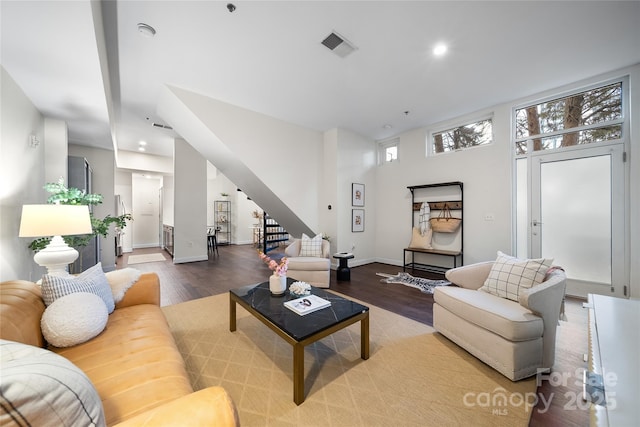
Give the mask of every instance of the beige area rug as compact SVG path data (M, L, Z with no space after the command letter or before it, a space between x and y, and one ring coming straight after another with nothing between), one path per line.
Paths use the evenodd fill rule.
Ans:
M127 265L139 264L143 263L163 261L167 261L164 255L159 253L153 253L151 254L130 255L127 260Z
M229 332L229 294L221 294L162 308L182 353L195 390L215 385L224 386L236 402L242 426L526 426L530 420L531 408L523 399L534 400L536 389L535 378L513 383L458 347L428 326L370 305L370 357L367 361L360 359L360 324L355 324L307 347L305 351L305 401L297 407L293 401L292 364L292 347L242 308L237 305L237 331Z

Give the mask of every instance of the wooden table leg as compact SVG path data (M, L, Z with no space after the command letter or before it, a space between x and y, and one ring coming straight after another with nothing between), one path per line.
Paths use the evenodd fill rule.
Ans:
M294 404L299 405L304 402L305 397L304 394L304 346L298 343L293 345L293 374L294 396Z
M232 296L230 294L230 303L229 310L230 316L229 323L230 327L229 328L231 332L237 331L236 330L236 303Z
M361 358L365 360L369 359L369 354L370 350L369 345L369 312L367 311L366 315L361 321Z

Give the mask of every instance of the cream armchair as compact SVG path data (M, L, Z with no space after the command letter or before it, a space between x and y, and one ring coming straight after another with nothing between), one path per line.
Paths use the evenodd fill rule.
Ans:
M433 320L435 329L479 359L513 381L535 375L539 369L549 370L554 366L556 330L564 297L566 276L562 269L550 269L542 283L521 292L518 297L518 302L478 290L482 286L489 275L493 262L484 262L449 270L446 274L447 279L457 286L437 287L434 293Z
M308 256L299 256L301 249L301 239L295 239L285 250L285 254L289 259L287 276L297 280L306 282L313 286L324 288L328 288L330 283L330 243L326 240L322 240L322 256L318 257Z

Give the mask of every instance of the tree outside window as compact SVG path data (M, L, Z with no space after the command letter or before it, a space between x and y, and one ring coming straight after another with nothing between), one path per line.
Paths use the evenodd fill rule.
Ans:
M432 134L432 152L436 154L464 149L477 146L488 144L492 142L492 120L488 118Z
M524 107L516 110L515 115L515 131L516 155L527 154L529 149L536 151L547 150L613 140L622 138L623 111L622 106L622 82L613 84L578 93L573 95Z

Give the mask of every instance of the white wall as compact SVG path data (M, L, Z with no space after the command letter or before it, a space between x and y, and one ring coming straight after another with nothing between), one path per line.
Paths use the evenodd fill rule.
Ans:
M169 175L173 174L173 162L171 157L166 157L121 150L118 153L118 160L117 167L121 169L127 169L137 171L150 171Z
M378 196L375 176L376 170L375 152L376 146L374 142L348 130L338 129L337 134L336 169L337 181L335 215L337 219L335 245L336 251L345 252L353 252L355 258L349 262L353 266L374 262L376 257L376 248L378 215L376 210ZM364 207L352 207L352 187L353 183L364 184L365 190L364 198L365 202ZM365 213L364 218L364 232L352 232L352 209L363 209Z
M174 226L174 207L175 201L174 180L174 176L164 176L162 182L163 180L163 197L162 216L163 224L166 225Z
M39 280L45 270L33 262L33 252L27 246L34 239L18 237L22 205L46 203L47 194L43 188L45 181L44 165L46 140L44 134L44 118L0 64L0 115L1 119L0 140L0 281L20 279ZM31 134L36 135L41 142L37 147L30 147L28 138Z
M207 171L206 161L202 155L183 139L175 139L174 169L174 263L199 261L208 259L208 254L206 233Z
M319 218L320 224L319 231L325 233L330 239L331 249L331 253L342 252L347 252L351 250L351 246L347 246L351 240L345 237L341 240L339 234L338 225L339 221L347 221L344 212L344 207L341 211L340 207L345 201L338 199L338 149L338 129L334 128L324 133L323 138L322 167L320 170L320 180L321 184L318 189L319 209ZM332 264L337 265L337 260L332 259ZM342 210L342 216L339 215Z
M378 202L375 209L378 214L378 236L376 252L379 259L384 262L397 265L402 265L403 248L411 241L411 194L407 187L441 182L462 181L464 186L464 262L468 264L494 258L497 250L511 252L511 157L509 133L510 125L510 110L507 105L431 126L400 134L399 160L378 167L376 178ZM487 146L426 157L426 139L430 130L443 128L449 125L458 125L484 115L493 110L494 142ZM485 213L492 213L496 220L489 222L484 220ZM442 259L445 266L448 259Z
M253 225L258 223L262 226L262 222L252 216L252 212L256 210L262 213L262 209L242 191L235 191L235 197L230 193L236 202L235 215L233 210L232 215L236 223L233 226L234 232L232 238L232 242L236 244L249 244L253 243Z
M116 170L115 175L114 193L121 196L121 200L125 204L126 213L131 214L133 205L132 198L133 200L133 190L132 173L128 171ZM121 242L124 254L133 251L133 222L129 220L124 230L124 233L121 238Z
M45 178L46 182L57 182L61 177L67 183L68 169L68 132L66 122L49 118L45 118L45 125L44 129L46 144L44 145L45 157Z

